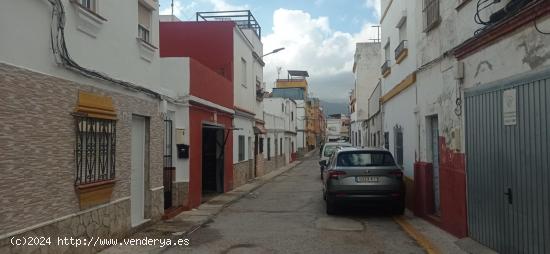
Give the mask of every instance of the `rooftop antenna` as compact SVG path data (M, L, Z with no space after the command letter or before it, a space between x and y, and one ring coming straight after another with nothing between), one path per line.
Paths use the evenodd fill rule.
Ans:
M174 21L174 0L172 0L171 3L171 21Z
M374 26L370 26L377 29L377 38L373 39L369 39L372 41L376 43L380 43L380 25L376 25Z

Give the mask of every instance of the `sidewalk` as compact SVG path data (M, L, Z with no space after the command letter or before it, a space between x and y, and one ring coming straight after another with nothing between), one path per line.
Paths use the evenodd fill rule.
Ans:
M414 216L408 209L403 216L395 217L394 220L413 238L425 249L428 254L437 254L441 253L458 254L496 254L496 252L484 246L470 238L459 239L436 226L428 222L421 218Z
M189 235L201 227L209 222L226 207L244 197L268 182L272 179L286 172L302 162L298 160L260 177L254 179L243 185L228 192L222 194L200 205L198 208L183 212L171 219L160 221L126 238L129 239L142 239L146 238L153 239L171 239L173 243L179 239L185 239ZM116 245L107 248L99 253L106 254L131 253L155 253L163 250L158 246L137 246ZM318 150L314 150L307 153L304 158L309 157Z

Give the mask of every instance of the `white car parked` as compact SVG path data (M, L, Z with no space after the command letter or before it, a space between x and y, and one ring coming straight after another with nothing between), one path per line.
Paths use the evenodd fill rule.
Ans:
M321 150L319 163L320 162L324 160L324 161L328 161L328 160L337 148L342 147L349 147L353 146L349 143L345 142L329 142L324 144ZM323 177L323 173L324 167L320 166L321 179ZM321 162L320 165L322 164Z

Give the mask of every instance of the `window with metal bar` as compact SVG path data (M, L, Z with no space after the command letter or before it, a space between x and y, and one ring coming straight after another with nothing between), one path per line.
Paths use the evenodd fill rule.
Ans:
M76 166L76 170L75 185L88 184L115 179L116 129L116 121L112 120L92 118L84 116L75 116L76 140L75 154Z
M245 136L241 135L239 135L238 138L238 161L244 161L245 159Z
M259 150L259 153L262 154L264 150L263 147L264 142L264 138L259 138L259 142L258 146Z
M96 0L81 0L78 2L82 5L81 6L93 12L97 11L96 10Z
M432 29L438 25L440 20L439 1L440 0L424 0L423 16L424 27L424 31L426 32Z
M138 38L144 41L149 43L151 42L150 37L150 32L152 16L152 12L148 8L141 4L138 4Z
M165 143L164 152L164 168L168 168L172 167L173 155L172 157L173 151L173 136L172 138L173 130L173 124L172 120L168 119L164 120L165 127L164 132L165 130L164 145Z
M271 160L271 138L267 138L267 159L270 160Z
M398 164L402 166L403 164L403 133L401 128L397 127L398 128L394 128L395 141L394 144L394 151L397 163Z

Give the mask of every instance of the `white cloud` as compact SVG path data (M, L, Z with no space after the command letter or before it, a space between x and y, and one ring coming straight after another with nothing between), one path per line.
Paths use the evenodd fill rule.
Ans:
M370 8L374 10L374 12L377 16L377 18L380 18L381 16L381 4L380 0L365 0L364 5L368 8Z
M225 0L205 0L214 6L214 11L222 11L241 10L245 10L249 9L249 6L247 5L233 5L229 3Z
M264 80L267 84L268 88L272 88L277 76L277 67L282 67L281 78L286 77L286 69L308 70L310 77L310 87L315 96L330 100L344 100L347 96L347 91L353 84L352 68L355 50L355 43L367 41L377 36L376 28L371 28L371 24L364 24L360 32L356 34L352 34L333 30L330 26L329 17L312 17L309 13L299 10L278 9L273 14L273 32L263 38L265 53L280 47L286 47L284 51L267 56L264 60L266 64L264 71ZM334 92L336 88L338 92Z
M173 11L175 16L183 20L190 20L194 16L196 9L198 5L195 1L191 1L191 2L187 4L183 4L181 0L174 0L174 4ZM162 15L171 15L172 11L172 9L170 5L169 5L165 8L160 10L159 14Z

